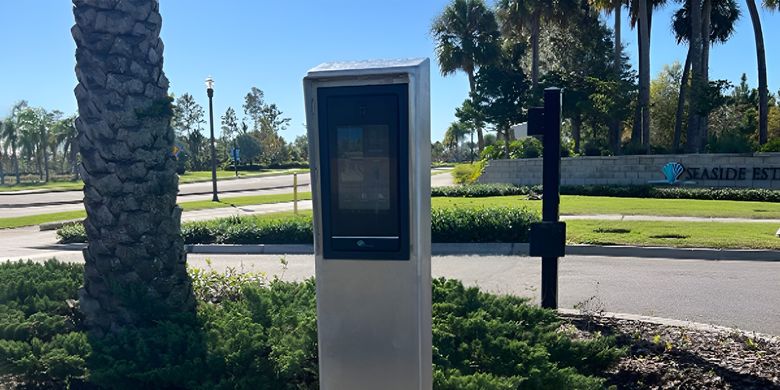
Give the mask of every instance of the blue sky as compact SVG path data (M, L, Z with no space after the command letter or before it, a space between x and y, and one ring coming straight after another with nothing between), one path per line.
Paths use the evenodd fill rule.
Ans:
M165 71L171 81L171 91L177 95L189 92L205 107L207 100L203 80L211 74L216 81L214 103L216 125L228 106L234 107L240 115L243 97L252 86L257 86L292 119L290 128L282 134L289 140L305 132L304 104L302 96L302 78L309 69L325 61L388 58L431 57L432 61L432 138L441 139L446 128L454 119L454 110L467 96L467 80L463 74L441 78L434 57L434 44L428 32L431 21L448 3L444 0L359 1L355 0L305 1L211 0L161 0L163 22L162 36L165 43ZM3 38L0 71L3 81L0 90L0 117L7 115L14 101L26 98L32 105L75 113L74 45L69 30L73 23L70 0L0 0L0 34ZM744 12L735 35L727 44L714 47L711 52L711 78L738 81L742 73L747 73L751 86L757 85L755 46L751 23L743 0L738 0ZM651 64L653 79L665 64L684 60L686 47L676 45L670 30L670 18L677 4L671 5L657 12L654 18ZM780 77L775 70L780 66L780 51L775 37L780 36L780 14L762 11L770 90L775 94L780 86ZM624 44L632 59L636 57L635 34L624 21Z

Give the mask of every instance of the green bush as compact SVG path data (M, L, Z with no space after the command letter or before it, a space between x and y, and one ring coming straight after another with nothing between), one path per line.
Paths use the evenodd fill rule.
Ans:
M679 199L720 200L770 202L780 202L780 191L776 190L745 188L706 188L659 186L613 186L600 185L596 186L561 186L560 193L564 195L620 197L642 198ZM519 186L508 184L476 184L472 185L432 188L432 197L485 197L515 195L541 194L543 190L541 186Z
M431 187L431 197L471 197L475 198L482 197L520 195L527 195L532 192L535 193L541 193L541 186L518 186L510 184L478 184L457 186Z
M432 242L526 242L530 223L538 219L536 214L524 208L493 208L459 209L444 208L432 210ZM313 244L312 217L305 216L276 219L270 219L259 217L233 217L200 222L187 222L182 225L182 234L186 244ZM79 225L58 231L61 242L86 242L86 234L83 227Z
M485 165L485 161L480 161L472 164L460 164L456 165L451 174L452 174L454 182L458 184L473 184L478 180L482 173L484 169Z
M564 195L599 196L620 197L653 198L662 199L688 199L711 200L754 201L761 202L780 202L780 191L764 189L742 188L711 188L677 187L635 186L562 186L560 192Z
M83 224L79 223L74 223L70 224L66 224L61 227L57 230L57 234L59 242L64 244L73 243L78 243L85 242L84 238L86 234Z
M760 149L761 152L780 152L780 138L776 138L771 140L762 146Z
M123 389L147 388L214 389L298 389L317 388L318 376L315 285L313 280L297 283L246 278L230 280L240 293L227 295L217 302L200 302L196 317L170 319L145 328L126 329L104 338L88 337L79 322L74 330L61 329L45 341L36 338L14 339L5 335L0 338L0 375L13 375L27 387L57 388L101 386ZM483 293L476 288L466 288L458 281L439 279L433 281L432 302L434 387L444 389L490 389L547 388L593 389L603 387L606 373L625 352L616 347L614 338L599 336L585 340L574 338L565 331L555 312L529 305L527 299ZM9 287L8 278L0 279L0 285L4 294L3 307L15 305L22 309L38 310L22 302L32 297L45 298L53 302L65 297L74 297L80 284L81 266L50 262L39 264L18 262L0 265L0 276L27 277L24 287ZM196 296L205 296L214 286L208 282L194 286ZM41 310L30 315L46 314Z
M0 265L0 375L12 375L22 377L30 387L47 388L64 388L81 382L85 375L85 359L91 349L84 334L78 330L80 324L79 315L66 301L77 299L77 291L82 280L83 266L49 260L42 264L30 262L7 262Z
M431 232L432 242L437 243L517 242L528 242L528 235L531 223L538 221L539 217L536 213L524 208L506 208L494 207L492 208L469 208L435 209L431 213L432 223Z

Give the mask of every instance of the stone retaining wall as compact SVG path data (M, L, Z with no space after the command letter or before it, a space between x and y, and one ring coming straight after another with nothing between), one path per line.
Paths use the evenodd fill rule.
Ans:
M593 157L575 157L562 159L561 185L624 185L667 184L667 180L661 169L670 162L680 163L684 168L675 184L702 187L740 187L780 189L780 153L757 153L753 154L695 154ZM542 184L542 158L537 159L495 160L489 162L478 182L485 183L509 183L521 185L535 185Z

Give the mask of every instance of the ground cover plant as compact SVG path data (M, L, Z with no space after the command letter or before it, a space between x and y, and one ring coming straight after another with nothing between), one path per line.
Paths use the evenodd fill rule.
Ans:
M316 310L314 280L292 283L259 275L235 273L219 274L212 270L190 270L198 303L197 317L164 321L146 328L126 329L101 342L90 339L83 330L78 311L71 309L81 278L82 266L49 260L45 264L26 262L0 264L0 326L0 380L11 387L68 388L102 385L114 388L271 389L317 389ZM444 389L569 388L574 389L597 389L603 387L609 370L624 356L625 349L615 347L615 338L597 335L587 339L576 339L562 330L562 322L555 312L538 308L522 298L489 294L464 286L458 281L439 279L433 282L434 387Z

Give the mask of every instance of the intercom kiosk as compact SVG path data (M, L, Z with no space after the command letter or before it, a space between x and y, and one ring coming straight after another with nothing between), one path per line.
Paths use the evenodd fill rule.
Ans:
M314 216L320 383L321 389L428 389L432 387L431 358L430 181L430 142L429 59L327 63L310 70L304 80Z

